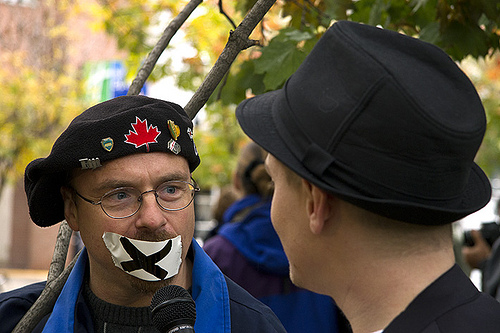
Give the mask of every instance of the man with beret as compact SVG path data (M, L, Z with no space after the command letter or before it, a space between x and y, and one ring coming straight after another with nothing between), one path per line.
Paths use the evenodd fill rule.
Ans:
M489 180L473 160L482 140L486 126L485 113L477 93L468 78L444 52L435 46L395 32L347 21L339 21L327 30L303 63L282 88L244 101L237 108L237 118L246 134L270 153L266 160L266 166L275 184L271 217L289 260L291 280L297 285L332 297L350 322L354 332L413 333L500 332L500 304L488 295L480 293L454 261L451 223L483 207L490 200L491 190Z
M195 220L193 203L194 193L200 189L190 175L200 162L193 138L193 125L181 107L176 104L143 96L125 96L101 103L87 110L75 119L56 141L48 157L35 160L28 165L25 172L25 186L31 217L36 224L43 227L52 225L65 219L73 230L79 231L85 247L78 259L51 313L38 324L35 332L159 332L153 324L149 306L156 291L163 286L175 284L189 291L196 304L196 320L194 328L196 332L285 332L276 316L266 307L224 276L193 239ZM10 332L43 290L43 282L0 295L0 332Z

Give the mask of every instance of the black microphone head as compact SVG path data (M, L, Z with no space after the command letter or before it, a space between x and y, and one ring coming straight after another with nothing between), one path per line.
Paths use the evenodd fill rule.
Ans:
M195 303L191 296L187 290L177 285L169 285L159 289L154 295L151 302L150 308L152 315L153 323L160 332L167 332L174 327L180 325L187 325L194 326L196 318L196 312Z

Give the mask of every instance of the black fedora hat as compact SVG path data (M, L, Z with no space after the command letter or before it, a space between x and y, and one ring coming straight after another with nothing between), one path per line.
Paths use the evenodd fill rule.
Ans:
M392 31L348 21L339 21L329 28L296 72L289 79L282 89L245 100L238 106L236 114L241 126L248 136L296 173L314 184L358 206L387 217L411 223L435 225L452 222L480 209L490 200L491 192L489 180L473 160L481 143L486 127L485 113L478 94L469 79L443 51L433 45Z
M199 165L200 161L193 139L193 124L183 109L177 104L144 96L122 96L104 102L91 107L75 118L55 142L48 157L34 160L26 167L24 180L30 215L34 223L40 226L50 226L64 220L64 205L60 190L67 180L67 173L74 169L94 169L102 166L105 162L136 153L157 152L173 153L187 159L191 172Z

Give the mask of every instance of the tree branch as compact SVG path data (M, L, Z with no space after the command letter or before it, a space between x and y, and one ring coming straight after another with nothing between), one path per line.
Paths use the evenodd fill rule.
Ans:
M223 0L219 0L218 2L219 10L220 13L225 16L232 26L234 30L235 29L237 28L236 25L229 15L224 11L223 6Z
M127 95L138 95L140 92L145 82L149 76L162 53L168 45L171 39L194 10L203 0L191 0L178 15L170 23L164 31L160 39L152 50L148 55L143 65L140 69L136 77L129 88Z
M72 229L71 229L66 221L62 221L60 226L55 246L51 264L50 265L47 279L47 283L49 283L60 275L63 271L65 267L67 256L68 250L70 243L72 233Z
M72 232L66 221L63 221L60 227L53 256L51 265L49 271L46 285L39 297L15 327L12 333L18 333L31 332L45 315L50 313L80 253L78 253L68 266L64 269L67 254Z
M249 35L270 9L276 0L258 0L254 7L250 10L241 23L235 30L231 32L227 44L214 65L196 92L184 108L189 117L193 119L209 98L228 70L230 66L240 51L257 43L248 39Z
M56 301L67 279L79 256L80 251L63 272L50 283L48 282L39 297L32 306L26 313L11 333L20 333L31 332L36 326L42 318L51 312Z

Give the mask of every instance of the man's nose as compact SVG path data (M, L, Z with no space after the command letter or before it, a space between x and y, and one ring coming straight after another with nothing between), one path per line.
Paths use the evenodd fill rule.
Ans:
M147 228L153 230L159 229L161 227L167 222L165 216L164 210L158 205L156 198L156 194L155 190L151 190L142 193L139 199L141 201L141 205L139 209L137 218L136 223L137 228Z

